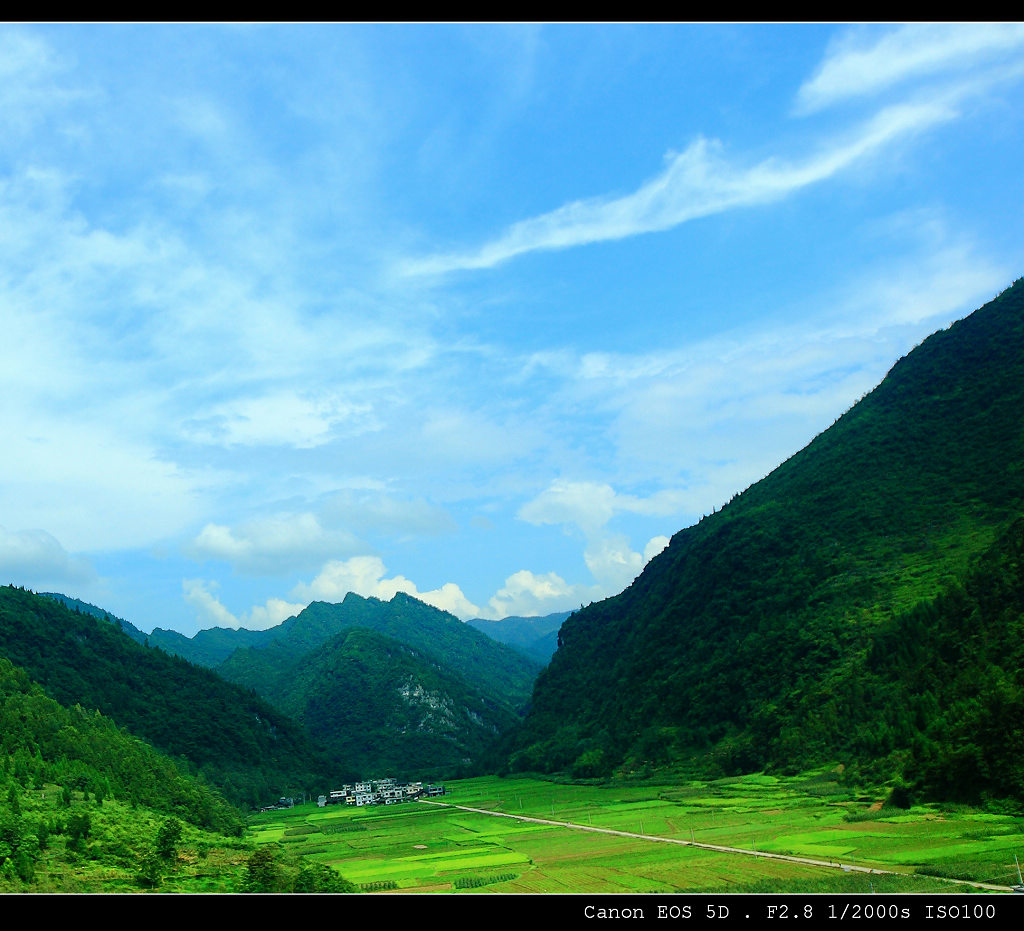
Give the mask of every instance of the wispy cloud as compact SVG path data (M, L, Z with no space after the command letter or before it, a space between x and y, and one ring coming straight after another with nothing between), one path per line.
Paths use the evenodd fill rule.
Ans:
M1020 181L1012 158L1022 131L1010 81L1024 69L1022 26L883 26L842 28L827 48L820 28L786 30L787 51L807 69L766 68L760 30L494 27L167 29L41 26L0 29L0 429L6 440L0 476L0 566L68 579L96 568L75 594L134 585L136 605L160 605L162 625L189 603L205 622L266 626L312 599L407 591L457 613L543 613L607 595L629 580L670 533L729 497L827 425L926 332L975 307L1018 273L1021 233L1012 211ZM652 234L718 214L679 254L673 237L643 239L620 266L598 249L578 249L571 262L512 263L514 257ZM922 232L936 216L961 233L963 249L942 233L922 244ZM506 264L509 275L430 276Z
M436 256L406 262L401 271L408 275L426 275L492 267L522 254L543 250L556 250L665 230L691 220L737 208L769 203L832 177L897 140L954 118L957 112L943 103L921 103L888 107L837 142L832 140L809 158L789 160L770 158L748 167L729 161L720 142L698 137L684 152L670 156L665 170L632 193L618 198L597 198L573 202L546 214L516 223L503 235L476 251Z
M891 363L931 329L946 324L990 297L1012 277L1012 269L995 262L968 241L950 238L935 218L917 211L894 223L885 241L905 240L912 235L927 241L907 256L870 270L816 300L814 325L801 318L783 324L773 319L762 326L636 353L618 352L564 353L531 359L530 368L561 375L551 403L574 409L585 408L606 423L604 435L612 439L619 468L617 483L629 488L655 482L663 491L646 499L621 494L605 482L556 481L520 509L517 516L532 523L571 523L585 530L601 526L615 514L673 515L676 520L698 517L765 474L828 425L857 398L878 383ZM822 315L818 307L831 306L831 314Z
M856 31L848 33L832 44L815 75L802 85L797 96L797 113L810 113L856 97L876 94L903 83L1002 59L1024 47L1024 23L948 24L911 24L887 33L880 38L874 33Z
M295 391L285 391L258 397L245 397L214 405L206 415L185 425L187 435L195 441L233 446L286 445L296 448L312 448L328 442L341 425L345 425L346 432L372 430L376 425L370 404L366 402L353 402L330 392L311 397Z

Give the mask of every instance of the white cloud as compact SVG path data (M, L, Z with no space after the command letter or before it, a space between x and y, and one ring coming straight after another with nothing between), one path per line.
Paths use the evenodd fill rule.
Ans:
M184 600L195 609L197 613L198 626L202 628L210 626L232 628L236 628L240 626L238 619L223 605L211 590L211 585L216 588L216 583L209 583L199 579L183 579L182 584Z
M878 38L876 33L859 30L848 33L832 44L814 76L802 85L797 96L799 112L812 112L854 97L876 94L893 86L910 80L974 66L986 61L1005 57L1024 48L1024 23L961 23L927 24L917 23L901 27Z
M464 619L475 616L479 613L479 608L466 597L457 584L449 582L443 584L440 589L420 593L410 592L413 596L426 603Z
M670 543L670 538L663 535L658 535L649 540L644 549L643 558L644 565L665 549Z
M401 575L386 579L387 570L382 560L374 556L357 556L346 560L331 560L310 584L300 583L293 590L291 595L308 603L312 601L340 602L350 592L387 601L391 600L397 592L402 592L462 618L476 616L478 607L468 600L458 586L453 583L445 583L440 588L421 592L413 582Z
M678 513L683 498L678 490L666 489L645 498L616 492L610 484L588 481L556 479L545 490L521 507L518 513L519 518L535 525L550 524L575 524L588 536L597 532L618 513L630 513L651 516L666 516Z
M275 574L294 568L302 568L322 561L326 556L352 552L360 543L348 532L324 529L315 515L308 513L281 515L247 521L235 528L213 523L207 523L186 550L192 558L225 560L239 571L255 574Z
M255 606L248 612L239 617L230 612L222 603L216 595L217 583L198 579L185 579L182 583L184 600L196 610L198 628L202 629L210 627L243 628L254 630L261 630L276 626L288 618L296 615L306 607L306 603L291 603L278 598L271 598L262 606Z
M409 275L440 274L454 270L489 268L527 252L566 248L669 229L687 221L732 209L770 203L810 185L826 180L898 139L953 119L956 111L938 102L894 106L883 110L842 139L830 142L809 158L787 162L773 157L749 167L729 162L720 143L699 137L684 152L670 156L665 170L632 193L618 198L598 198L573 202L544 215L515 223L505 234L475 252L439 256L408 262L402 270Z
M555 572L539 574L526 570L519 570L508 577L503 586L489 599L484 618L499 619L510 616L540 616L559 611L570 610L580 605L605 598L620 592L632 582L648 562L668 545L669 539L662 535L651 539L644 548L643 554L632 551L625 536L605 533L592 540L583 556L595 580L592 585L570 584Z
M584 553L585 562L596 582L595 597L601 598L616 594L630 585L650 560L668 545L669 539L663 535L656 536L647 542L642 553L633 551L627 538L624 534L605 533L590 542Z
M565 609L586 600L586 593L581 587L569 585L553 571L539 576L527 570L520 570L507 578L504 585L489 601L488 617L498 619L510 616L538 616Z
M11 531L0 525L0 582L40 587L44 584L58 583L62 584L90 581L95 577L95 571L87 559L69 554L54 536L42 529Z
M493 611L500 605L539 602L546 598L557 600L562 606L569 595L575 600L599 598L618 593L632 582L650 559L668 544L668 538L661 534L649 541L642 552L633 551L626 535L609 531L607 525L617 513L627 513L664 516L676 513L684 497L679 491L666 490L648 498L617 493L609 484L585 481L569 481L559 479L520 509L519 518L533 524L556 524L576 526L585 536L584 561L596 584L588 587L567 587L558 576L538 577L526 572L510 577L505 588L489 602Z
M617 495L609 484L586 481L573 481L560 479L552 482L549 487L519 509L518 517L532 524L575 524L586 533L596 532L612 518L616 509Z
M295 616L308 605L301 603L288 602L279 598L271 598L262 606L254 606L241 622L241 626L251 629L267 629L278 625L288 618Z
M291 390L259 397L245 397L215 405L186 424L186 434L195 441L229 446L284 445L302 449L320 446L333 438L339 425L348 425L347 433L377 428L371 405L365 402L355 403L336 396L305 397Z
M627 536L620 534L605 534L591 543L585 550L584 559L591 574L603 588L614 593L627 587L636 577L644 566L642 554L631 550Z

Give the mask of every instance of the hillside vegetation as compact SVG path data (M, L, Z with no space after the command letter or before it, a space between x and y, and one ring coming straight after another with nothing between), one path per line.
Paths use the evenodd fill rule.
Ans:
M495 740L521 720L521 710L540 665L459 621L455 617L399 592L390 602L349 594L341 604L314 603L284 624L275 638L258 647L239 648L216 670L227 679L252 689L300 721L325 748L341 774L355 780L373 772L416 778L432 778L480 768Z
M271 702L303 723L336 763L338 779L355 781L372 772L400 778L421 779L442 778L467 769L481 760L498 735L510 729L518 720L502 702L484 695L458 675L418 649L370 630L358 628L344 631L313 652L282 668L275 690L264 694Z
M198 632L192 639L157 628L150 636L150 645L166 645L167 649L190 660L214 668L224 676L266 694L279 690L282 671L342 632L358 628L374 631L425 652L476 688L494 697L511 710L521 709L529 699L534 679L542 665L495 641L447 613L399 591L390 601L348 593L341 603L313 602L297 615L272 628L261 631L215 628Z
M882 384L800 452L717 512L678 534L623 594L583 609L564 622L554 660L538 679L531 713L516 741L512 769L598 774L674 764L709 772L753 771L766 767L801 768L835 757L891 777L901 773L931 791L961 794L1006 793L1024 799L1024 777L1001 764L1011 714L1021 700L1020 625L1017 519L1024 509L1024 281L1019 281L984 308L931 337L895 365Z
M301 726L246 689L231 684L210 671L134 642L114 624L66 608L55 600L13 587L0 588L0 653L38 682L50 697L67 706L77 705L99 712L206 777L236 803L250 805L264 804L267 799L300 792L325 772L325 764Z

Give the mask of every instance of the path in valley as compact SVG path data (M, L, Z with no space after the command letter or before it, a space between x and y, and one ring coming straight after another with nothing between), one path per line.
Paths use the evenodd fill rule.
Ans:
M860 872L879 875L905 875L895 871L825 860L706 843L593 826L482 809L425 799L420 799L420 803L431 804L491 816L508 818L519 821L613 835L655 842L673 844L718 852L752 856L767 859L781 860L848 872ZM939 877L928 877L953 884L964 885L995 892L1012 892L1012 888L1008 886Z

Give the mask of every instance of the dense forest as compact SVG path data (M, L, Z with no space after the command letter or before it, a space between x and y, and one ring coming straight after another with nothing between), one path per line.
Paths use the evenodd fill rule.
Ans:
M200 892L354 892L356 888L328 866L296 857L274 845L259 847L244 839L242 814L184 766L117 726L95 710L62 706L51 698L20 669L0 657L0 892L128 892L146 890Z
M352 628L337 635L315 651L282 668L274 689L265 694L275 705L302 722L335 763L338 780L359 781L368 773L384 773L400 779L438 779L474 771L494 740L518 721L505 703L480 692L447 665L440 664L433 655L368 629Z

